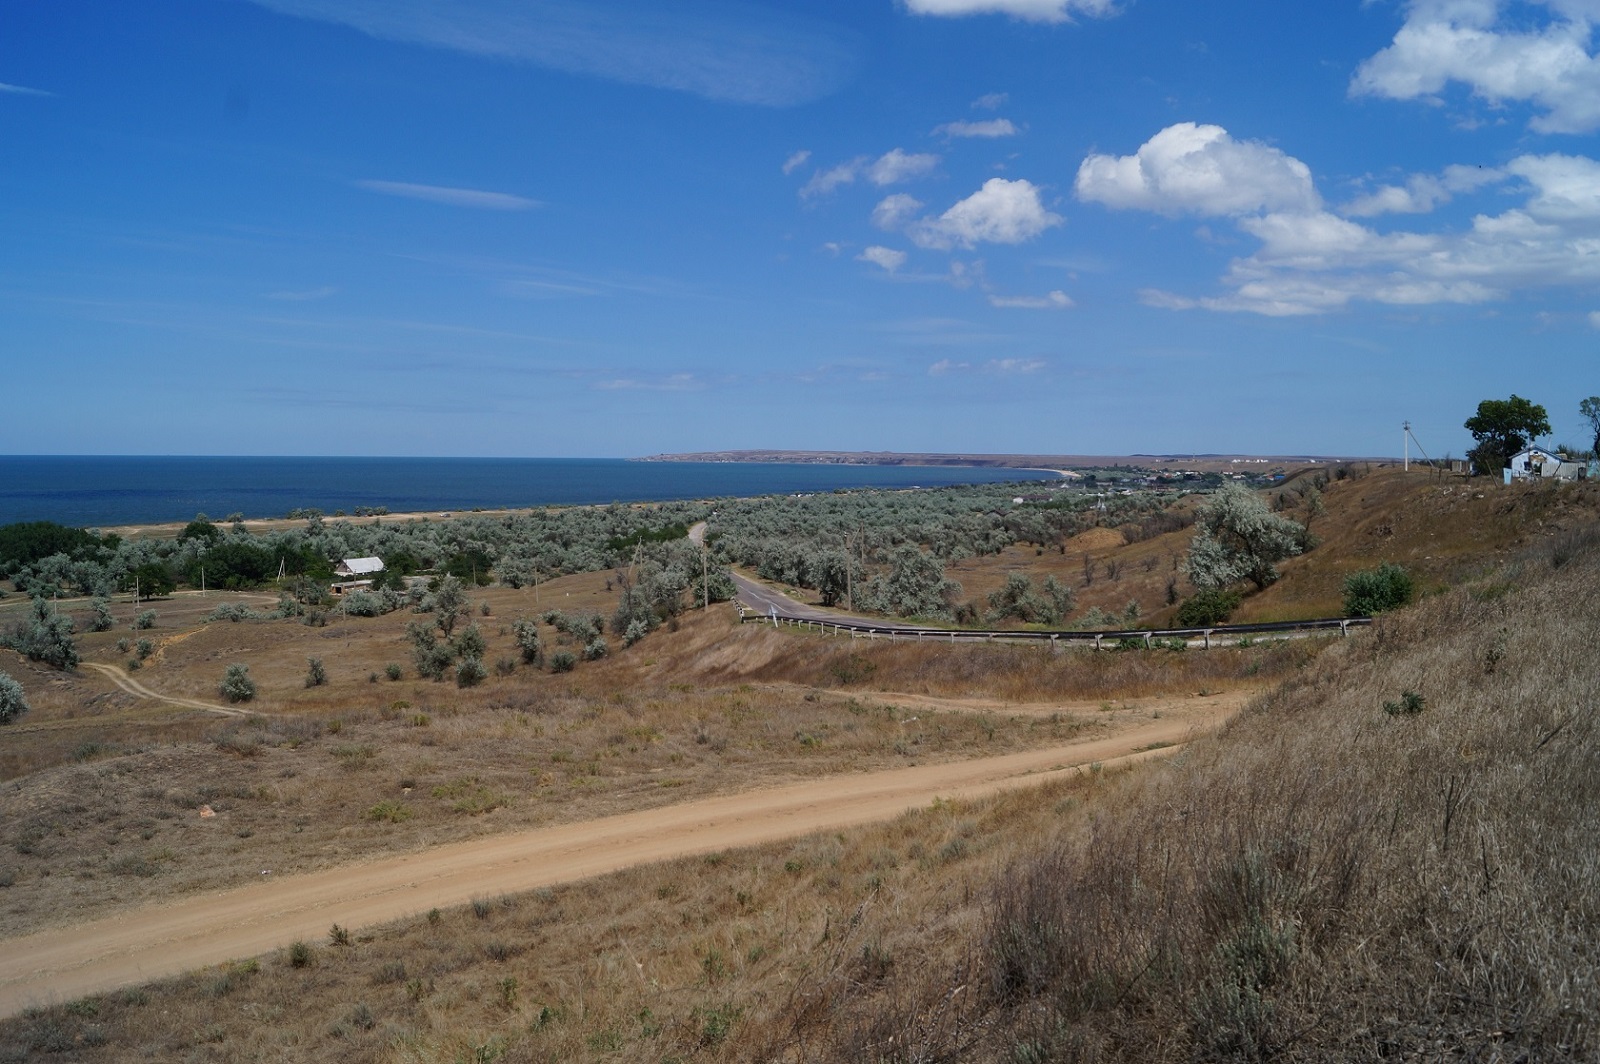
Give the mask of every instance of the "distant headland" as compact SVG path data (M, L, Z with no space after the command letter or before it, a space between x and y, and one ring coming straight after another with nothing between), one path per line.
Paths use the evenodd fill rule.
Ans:
M1211 472L1249 468L1295 467L1353 462L1391 462L1394 458L1303 455L1182 454L1178 455L992 454L958 453L750 449L653 455L635 460L648 462L769 463L899 466L950 466L1029 469L1105 469L1123 467L1161 471L1188 470Z

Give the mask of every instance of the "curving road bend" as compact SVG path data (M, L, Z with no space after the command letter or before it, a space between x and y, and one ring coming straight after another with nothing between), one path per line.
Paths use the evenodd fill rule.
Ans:
M235 707L229 707L197 700L164 695L135 680L124 670L116 666L84 661L84 666L105 675L124 692L138 697L150 699L185 708L195 709L230 717L248 717L261 715L256 711Z
M0 1017L34 1005L67 1000L279 948L297 940L317 941L333 923L354 929L491 896L596 876L636 865L767 842L886 819L939 798L976 798L1087 770L1089 766L1130 763L1171 753L1196 734L1217 727L1238 709L1238 700L1226 700L1189 719L1160 718L1108 738L990 758L830 777L510 835L458 843L305 875L272 879L214 895L189 897L0 942Z

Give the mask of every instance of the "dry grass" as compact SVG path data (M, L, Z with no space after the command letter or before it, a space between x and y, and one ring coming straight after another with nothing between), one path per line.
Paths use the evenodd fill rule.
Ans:
M792 1028L789 1013L808 1010L821 987L889 988L929 966L941 971L959 959L964 940L982 926L973 905L998 865L1058 827L1080 821L1086 800L1110 781L1097 774L981 803L936 805L871 828L644 867L589 882L511 897L485 897L468 906L350 935L348 945L335 945L335 936L149 986L63 1004L0 1022L0 1062L31 1060L49 1052L67 1060L339 1060L350 1061L747 1060L766 1058L774 1037L812 1039L807 1027Z
M1308 669L1305 643L1213 654L1060 654L1022 648L937 648L801 637L705 616L568 677L520 673L468 692L433 684L378 684L383 696L436 697L426 726L396 715L334 671L330 689L303 690L305 643L272 644L285 672L284 710L260 726L108 706L129 753L89 753L4 788L0 901L13 928L70 913L257 874L263 858L313 868L371 852L659 801L760 780L900 759L869 690L1038 701L1169 681L1170 691L1279 676L1287 681L1216 739L1193 745L1166 769L1080 779L973 805L941 805L873 828L650 867L369 931L147 987L47 1008L0 1024L0 1059L371 1060L789 1060L1600 1059L1593 928L1600 915L1600 791L1593 636L1600 627L1600 536L1576 527L1568 496L1526 497L1533 515L1508 513L1491 550L1524 547L1497 567L1463 547L1441 570L1477 577L1330 648ZM913 756L963 757L1000 719L949 713L942 747ZM210 633L171 644L164 662L209 668ZM91 736L55 702L28 723ZM1435 515L1453 529L1498 496L1452 505ZM136 737L155 725L198 728L203 742ZM996 739L1026 745L1037 722L1016 719ZM1414 717L1384 711L1411 690L1426 702ZM411 809L410 818L369 817L385 801ZM209 789L218 817L193 815ZM820 746L795 734L830 725Z
M1123 702L1144 694L1193 695L1260 681L1310 660L1307 645L1215 653L1051 654L1030 648L869 646L738 625L727 606L562 676L520 667L471 689L413 679L369 683L364 676L388 660L406 660L403 627L413 615L338 620L321 629L285 621L180 627L167 609L154 632L161 649L134 677L160 691L220 702L213 687L227 661L247 660L263 694L249 705L263 715L241 721L136 699L86 669L74 677L16 664L36 708L5 731L5 784L0 795L0 933L15 934L127 906L248 882L265 871L285 875L464 838L577 820L828 774L998 754L1123 726L1125 714L1100 712L1096 700ZM530 592L497 591L484 625L492 658L513 648L499 625L533 609ZM603 578L568 588L547 584L543 594L575 609L602 606ZM1079 701L1029 719L991 711L996 701ZM950 695L949 705L898 712L893 692ZM86 659L114 662L115 631L84 638ZM310 690L302 684L307 656L323 657L331 682Z
M806 1059L1102 1061L1106 1060L1595 1059L1600 1051L1593 923L1600 910L1600 761L1596 757L1600 673L1594 667L1593 635L1600 626L1600 560L1591 543L1552 576L1544 548L1483 584L1436 597L1323 656L1316 671L1289 682L1214 739L1192 747L1170 771L1138 776L1083 836L1065 836L999 877L981 901L985 927L967 940L970 959L889 995L840 986L826 997L827 1026L815 1028ZM961 1023L941 1022L943 1003L961 986L978 999ZM1421 694L1425 707L1415 716L1386 712L1407 690ZM893 1031L939 1030L914 1051Z
M1481 478L1440 477L1429 471L1351 465L1342 479L1328 479L1320 488L1325 514L1311 515L1296 488L1330 473L1324 469L1300 472L1265 494L1290 517L1308 523L1320 544L1313 550L1280 566L1283 578L1264 592L1247 598L1234 619L1241 622L1342 616L1342 582L1348 574L1388 561L1402 564L1415 574L1422 589L1441 590L1480 574L1506 556L1600 518L1600 482L1500 485ZM964 597L984 610L988 594L1002 586L1009 572L1025 572L1038 583L1051 574L1076 592L1079 616L1091 606L1121 617L1130 601L1139 604L1141 626L1171 624L1175 608L1167 604L1169 582L1180 597L1193 592L1180 570L1192 529L1165 532L1131 542L1124 530L1094 528L1063 543L1062 549L1015 545L996 555L965 559L950 566L947 574L962 583ZM1186 499L1173 513L1184 514L1196 504Z

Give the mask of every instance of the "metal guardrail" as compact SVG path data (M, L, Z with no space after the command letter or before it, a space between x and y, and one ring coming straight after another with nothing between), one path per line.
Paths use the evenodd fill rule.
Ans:
M1128 640L1140 640L1149 648L1156 639L1182 639L1186 642L1199 641L1209 649L1213 637L1229 641L1257 635L1284 637L1305 632L1336 631L1348 637L1350 628L1370 626L1372 618L1336 618L1175 629L1083 631L934 629L870 623L845 619L827 620L779 613L775 609L763 614L740 605L741 622L767 622L777 626L783 624L858 637L963 642L1013 641L1082 644L1122 646Z

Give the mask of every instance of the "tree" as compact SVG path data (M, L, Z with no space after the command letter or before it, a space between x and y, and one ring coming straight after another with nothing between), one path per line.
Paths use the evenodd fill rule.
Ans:
M248 702L256 696L256 685L248 674L248 666L240 663L235 663L228 666L219 688L221 695L231 703Z
M453 575L447 575L440 579L436 588L424 602L422 607L425 611L430 608L436 613L435 622L445 638L450 639L457 620L467 611L469 602L461 581Z
M140 598L166 597L175 590L176 584L165 565L158 562L148 562L137 566L126 581L128 591L137 589Z
M1302 524L1272 513L1259 495L1238 483L1229 483L1196 513L1197 532L1193 538L1183 567L1193 584L1201 591L1220 591L1242 580L1250 580L1260 590L1278 579L1277 562L1300 553L1306 548L1308 533Z
M8 723L27 712L29 708L22 685L7 674L0 672L0 724Z
M32 660L41 662L63 670L76 669L79 658L72 636L73 624L69 618L58 613L47 599L35 598L27 619L14 625L3 642Z
M1019 572L1008 573L1005 585L988 596L990 622L997 622L1012 618L1024 623L1036 623L1053 624L1060 620L1061 612L1055 600L1035 591L1027 575Z
M203 539L209 543L221 538L222 534L215 524L203 513L197 513L194 519L186 525L177 538L180 542L192 539Z
M110 610L108 600L98 596L92 602L91 607L93 612L90 624L90 630L95 632L108 631L114 626L114 619Z
M530 664L538 664L541 654L541 647L536 623L528 619L519 619L513 622L513 634L523 661Z
M1480 402L1475 415L1463 422L1478 444L1467 453L1477 473L1496 477L1508 464L1511 457L1521 450L1532 440L1551 431L1545 408L1513 394L1508 400L1485 400Z
M901 616L947 616L953 603L961 590L960 583L945 578L944 567L938 558L909 544L902 544L891 554L891 572L872 578L858 604L872 609Z
M1592 396L1580 402L1580 413L1589 421L1592 433L1592 449L1591 453L1593 457L1600 458L1600 396Z

